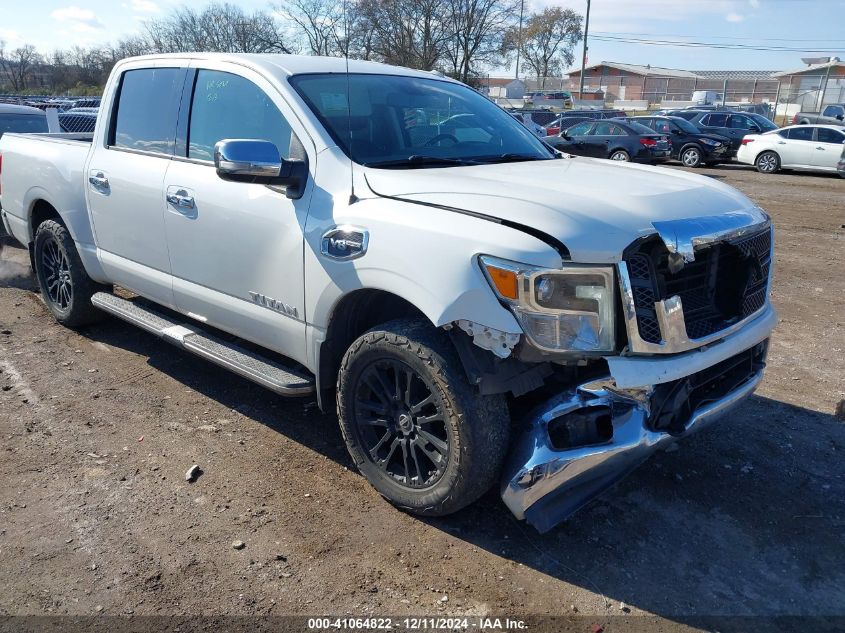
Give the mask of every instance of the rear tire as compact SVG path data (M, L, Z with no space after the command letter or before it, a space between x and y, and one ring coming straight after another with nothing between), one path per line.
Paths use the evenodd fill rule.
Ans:
M759 172L769 174L775 174L780 168L780 160L778 154L772 151L764 151L755 159L755 166Z
M445 333L420 320L398 320L379 326L358 338L344 355L338 377L337 400L339 422L349 452L360 471L382 496L398 507L419 515L436 516L452 513L475 501L496 482L508 448L510 424L504 395L482 396L469 384L453 346Z
M616 161L630 162L631 160L630 154L624 150L615 150L610 154L609 159Z
M54 220L47 220L37 227L34 243L34 267L44 301L56 320L64 326L74 328L100 321L105 318L105 314L94 307L91 302L92 294L102 291L111 292L110 288L93 281L86 272L80 259L73 240L65 226Z

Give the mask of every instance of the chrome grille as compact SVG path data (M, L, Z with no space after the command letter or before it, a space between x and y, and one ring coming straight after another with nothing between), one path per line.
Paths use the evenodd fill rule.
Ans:
M712 335L753 314L766 304L771 258L772 228L767 227L756 233L709 245L696 251L695 259L673 273L669 266L669 253L661 239L656 236L637 243L627 250L625 257L640 337L645 342L659 344L662 340L654 303L676 296L681 298L687 338L696 339Z

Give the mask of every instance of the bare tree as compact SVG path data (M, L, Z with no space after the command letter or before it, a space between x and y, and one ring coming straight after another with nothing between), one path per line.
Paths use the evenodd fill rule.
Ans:
M240 52L255 53L290 52L283 42L282 34L272 14L260 10L248 16L239 6L228 3L214 3L201 10L184 7L177 9L167 17L146 22L146 38L149 49L155 52L187 52L194 51L235 53Z
M27 44L7 53L5 46L5 41L0 41L0 70L10 84L13 91L18 92L24 91L33 79L33 72L42 59L33 45Z
M442 60L445 47L450 34L448 18L440 0L360 0L358 7L362 19L366 21L373 33L372 42L372 56L387 63L426 70L433 70Z
M504 35L516 20L519 5L517 0L449 0L447 5L450 28L452 32L444 51L450 65L453 76L464 82L468 82L477 65L484 63L489 64L495 63L500 58Z
M517 28L511 28L506 36L504 45L506 50L514 50L518 47L525 62L540 80L542 90L547 76L559 74L567 66L571 65L574 59L573 50L575 46L582 38L582 16L570 9L564 9L557 7L551 7L530 16L523 27L520 38Z
M331 56L337 54L348 54L348 45L345 34L346 28L344 21L344 4L335 0L284 0L277 8L281 15L292 22L304 39L309 53L313 55Z

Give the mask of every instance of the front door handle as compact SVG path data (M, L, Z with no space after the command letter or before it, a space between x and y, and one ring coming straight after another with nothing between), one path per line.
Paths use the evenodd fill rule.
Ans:
M92 170L89 175L88 183L96 189L103 191L109 189L109 183L108 179L102 171Z
M171 193L167 193L166 198L168 203L180 209L190 210L194 208L194 198L183 190Z
M817 150L821 150L824 151L825 149L825 148L821 146L817 146L816 148Z

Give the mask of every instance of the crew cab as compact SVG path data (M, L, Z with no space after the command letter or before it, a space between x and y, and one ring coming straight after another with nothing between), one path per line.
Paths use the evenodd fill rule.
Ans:
M45 303L59 323L78 328L111 314L285 396L313 396L324 410L335 407L348 451L361 473L390 502L417 515L447 515L475 501L497 481L506 506L540 530L550 529L660 448L707 425L748 397L762 380L768 341L777 318L769 300L773 238L770 217L745 196L723 183L690 173L566 155L551 149L502 109L460 82L419 71L360 61L314 57L196 53L122 59L112 70L93 135L5 135L0 141L3 223L29 249Z
M816 124L843 125L845 122L845 103L828 104L821 112L797 112L793 117L792 124Z

